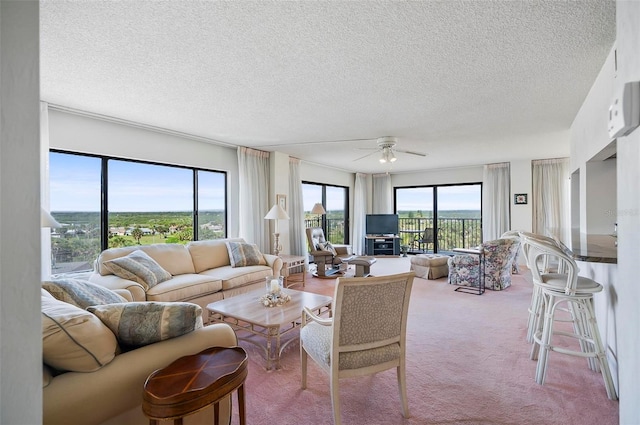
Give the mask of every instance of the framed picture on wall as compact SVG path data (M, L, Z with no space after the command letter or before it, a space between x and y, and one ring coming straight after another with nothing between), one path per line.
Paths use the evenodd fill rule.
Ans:
M277 194L276 197L277 204L284 210L287 211L286 195L282 194Z
M519 204L527 204L527 194L514 194L514 204L518 205Z

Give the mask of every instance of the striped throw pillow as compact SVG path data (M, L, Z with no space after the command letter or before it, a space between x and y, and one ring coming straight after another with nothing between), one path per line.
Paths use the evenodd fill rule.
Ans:
M250 244L238 242L231 242L227 241L226 244L229 256L231 267L241 267L255 265L267 265L266 261L256 244Z

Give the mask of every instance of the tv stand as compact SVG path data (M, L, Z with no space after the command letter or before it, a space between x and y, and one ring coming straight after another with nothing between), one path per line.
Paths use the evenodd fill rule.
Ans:
M367 235L365 238L366 255L371 256L382 256L386 255L393 256L400 256L400 238L396 235Z

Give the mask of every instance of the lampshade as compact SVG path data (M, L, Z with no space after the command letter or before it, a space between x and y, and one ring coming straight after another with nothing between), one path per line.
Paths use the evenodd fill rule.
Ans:
M61 224L56 221L51 215L50 213L41 208L41 227L57 228L61 227Z
M382 155L380 159L380 163L393 162L395 162L397 159L394 154L392 149L388 147L384 147L382 150Z
M326 213L326 212L322 204L320 203L316 203L313 207L311 211L312 214L319 214L321 215Z
M265 219L284 220L289 220L289 217L287 213L279 204L275 204L264 217Z

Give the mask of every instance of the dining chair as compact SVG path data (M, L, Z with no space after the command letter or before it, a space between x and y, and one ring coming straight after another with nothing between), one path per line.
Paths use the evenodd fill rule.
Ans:
M341 425L339 393L339 379L369 375L392 368L396 370L403 416L408 419L409 413L407 397L405 365L407 316L414 272L400 274L362 278L338 278L335 287L332 318L319 317L306 307L303 312L300 334L301 378L301 387L305 390L307 383L307 360L309 356L330 376L329 382L334 422L335 425Z

